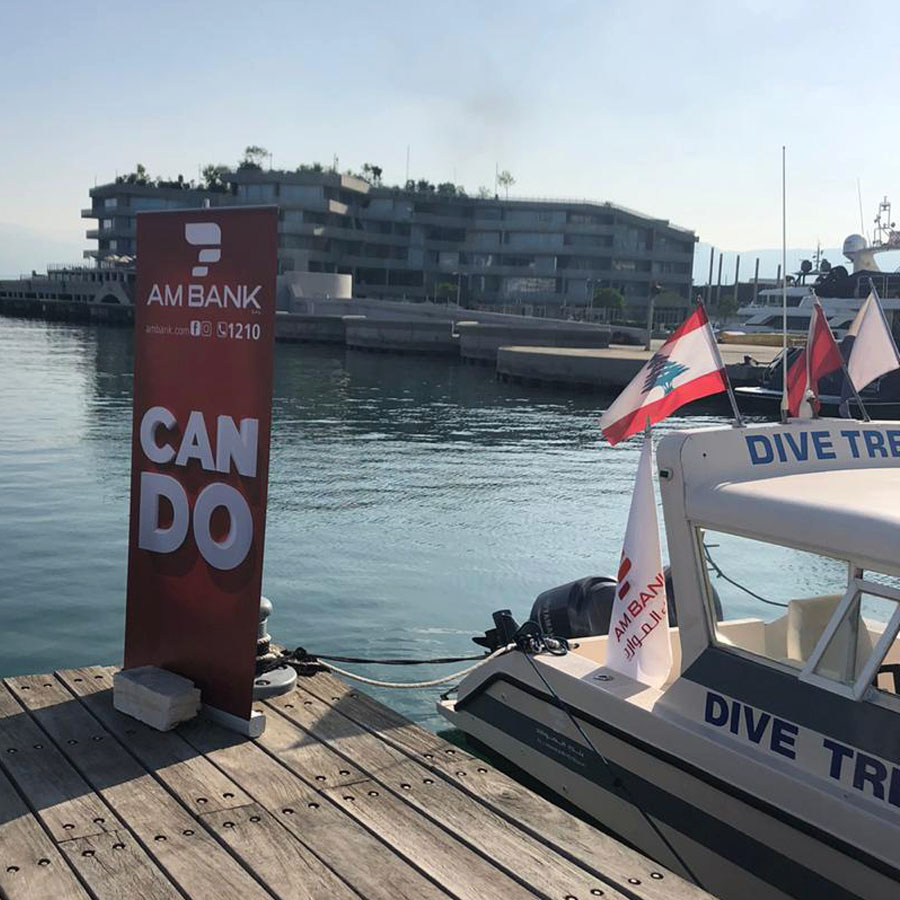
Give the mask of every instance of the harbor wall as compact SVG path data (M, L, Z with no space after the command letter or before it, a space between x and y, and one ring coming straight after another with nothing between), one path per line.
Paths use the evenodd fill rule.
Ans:
M280 311L276 313L275 326L275 338L280 341L312 343L346 344L346 320L363 318L359 316L314 315L300 315Z
M651 357L651 352L629 347L611 347L603 349L575 348L547 348L531 346L509 346L498 349L497 376L501 381L531 384L566 385L605 391L615 391L627 385ZM729 377L734 385L757 385L765 365L772 361L778 353L775 348L732 346L720 348ZM753 351L753 360L748 360L748 351Z
M346 347L374 351L388 351L414 353L425 353L452 356L459 356L459 337L454 323L442 320L392 319L372 319L362 316L345 316Z
M499 348L514 345L561 347L603 348L610 346L611 330L604 326L573 327L565 323L546 326L537 323L507 324L476 322L460 322L456 325L459 336L460 357L465 361L478 362L493 365L497 363Z
M132 324L134 319L132 306L123 304L86 303L78 301L34 299L30 298L1 298L0 303L0 314L26 318L35 318L50 321L93 322L113 324Z

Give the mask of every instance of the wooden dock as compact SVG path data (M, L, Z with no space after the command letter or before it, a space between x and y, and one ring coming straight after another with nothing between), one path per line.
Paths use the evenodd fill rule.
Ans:
M599 896L614 900L700 900L708 895L455 746L426 731L327 673L301 679L296 691L266 703L267 729L258 740L243 739L201 719L161 734L112 709L112 667L90 667L48 675L8 678L0 689L0 896L5 900L124 900L128 898L179 900L252 900L266 898L333 900L528 900L588 900Z

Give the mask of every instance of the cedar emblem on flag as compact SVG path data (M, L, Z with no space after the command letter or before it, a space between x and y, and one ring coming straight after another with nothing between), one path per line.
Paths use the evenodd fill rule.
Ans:
M703 306L701 303L668 339L638 373L601 417L600 426L604 435L612 445L644 429L646 424L660 421L685 404L728 389L726 372Z

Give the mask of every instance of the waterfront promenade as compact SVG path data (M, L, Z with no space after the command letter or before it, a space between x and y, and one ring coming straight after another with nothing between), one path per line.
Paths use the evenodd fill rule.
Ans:
M111 667L88 667L45 675L10 677L0 689L0 895L9 900L120 900L137 897L149 900L272 900L441 900L593 900L702 900L710 895L534 793L460 747L452 745L326 673L301 678L295 691L261 704L268 722L263 736L250 741L200 719L161 733L113 710Z

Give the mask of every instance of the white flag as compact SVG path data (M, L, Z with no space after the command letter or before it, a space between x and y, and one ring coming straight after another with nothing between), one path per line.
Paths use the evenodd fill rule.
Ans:
M900 356L878 299L873 290L858 312L848 332L848 337L852 337L853 341L847 367L850 378L856 390L860 391L874 380L887 373L900 367Z
M607 666L653 687L661 687L668 677L673 662L669 636L665 580L662 566L652 471L652 442L648 433L644 440L634 488L618 577L617 591L612 610L607 646Z

